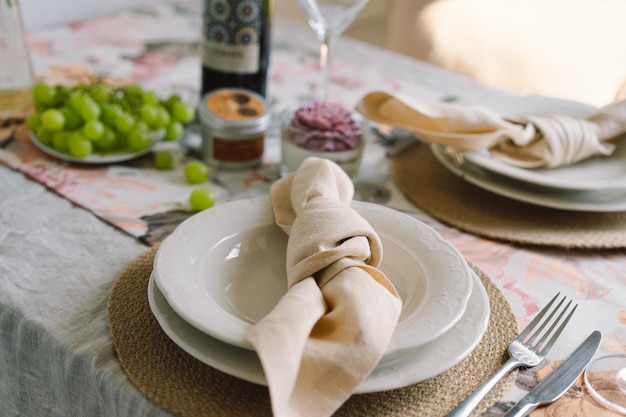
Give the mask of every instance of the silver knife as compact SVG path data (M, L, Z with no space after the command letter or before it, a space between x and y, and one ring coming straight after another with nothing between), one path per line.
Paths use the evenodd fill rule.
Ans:
M573 353L536 386L521 400L506 413L504 417L520 417L525 416L533 410L539 405L555 401L564 394L582 373L595 354L599 346L601 339L601 333L598 331L594 331L587 338Z

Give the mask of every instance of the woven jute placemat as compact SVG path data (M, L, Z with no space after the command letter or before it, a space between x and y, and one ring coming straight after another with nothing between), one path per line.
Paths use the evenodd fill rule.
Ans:
M266 387L241 380L216 370L197 360L177 346L161 329L150 308L147 292L156 247L147 251L126 267L116 280L110 292L108 307L108 318L114 346L122 366L131 381L151 400L181 417L194 417L271 416L269 394ZM378 393L353 395L337 412L335 416L368 417L387 416L391 417L444 416L504 362L509 342L517 336L517 323L510 306L497 287L480 271L475 269L488 293L491 312L487 330L478 346L469 356L447 371L431 379L406 387ZM515 378L515 371L501 381L472 414L476 416L484 412L510 388Z
M616 212L608 213L571 211L548 208L513 200L482 189L451 173L436 160L428 146L418 145L393 159L390 164L390 172L399 189L408 199L440 221L465 232L495 240L524 244L565 248L594 249L626 248L626 212Z

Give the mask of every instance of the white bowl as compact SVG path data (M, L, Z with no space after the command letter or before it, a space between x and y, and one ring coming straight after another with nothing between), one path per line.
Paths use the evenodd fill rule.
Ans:
M286 291L286 246L288 238L275 223L269 196L254 199L233 201L196 214L185 221L160 245L155 258L153 273L156 283L174 310L192 325L211 336L236 346L252 349L245 336L250 327L269 313ZM403 305L400 319L386 354L423 345L442 335L456 323L464 313L472 288L472 274L465 260L457 250L432 229L410 216L383 206L354 201L353 206L375 229L381 237L384 252L381 269L394 284L402 299Z

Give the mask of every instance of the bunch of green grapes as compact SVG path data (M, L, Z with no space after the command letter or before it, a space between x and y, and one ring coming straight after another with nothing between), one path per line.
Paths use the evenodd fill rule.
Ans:
M78 158L83 158L95 152L102 153L130 153L139 152L148 148L159 138L166 140L178 140L184 132L184 125L195 118L195 109L181 100L179 96L173 95L165 99L160 99L154 91L147 90L135 85L113 88L101 82L95 82L88 85L79 85L71 87L38 83L33 88L35 111L27 120L27 126L37 137L41 143L57 151Z

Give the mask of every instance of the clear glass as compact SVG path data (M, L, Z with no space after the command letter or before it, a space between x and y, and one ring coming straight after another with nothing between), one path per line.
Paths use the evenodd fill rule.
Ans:
M0 0L0 111L14 111L26 109L32 102L32 96L31 91L34 81L30 55L27 45L19 4L19 0Z
M589 391L601 404L610 409L619 413L626 415L626 354L616 354L597 357L586 369L584 375L585 383Z
M334 42L346 29L366 4L368 0L297 0L299 6L303 11L307 17L309 24L316 34L321 43L320 50L320 64L322 77L321 84L322 92L321 101L326 102L328 98L329 72L329 68L331 53L331 46Z

